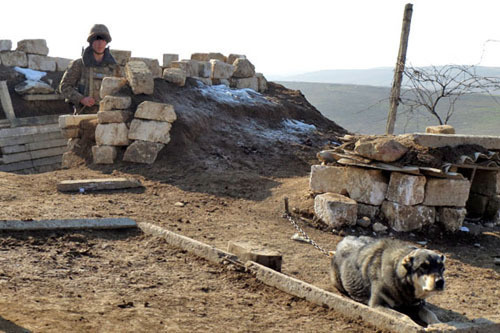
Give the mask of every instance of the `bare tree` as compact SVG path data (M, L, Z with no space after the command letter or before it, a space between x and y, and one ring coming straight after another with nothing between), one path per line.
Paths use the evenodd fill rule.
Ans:
M471 66L447 65L445 66L433 66L421 68L416 68L411 66L407 66L404 72L405 78L404 90L400 97L401 104L410 112L418 111L423 109L437 119L440 125L447 124L449 120L455 112L455 103L463 96L476 93L487 94L497 101L492 92L500 89L500 78L482 76L477 73L477 66ZM448 101L448 107L441 107L438 111L438 105L444 105L443 101Z

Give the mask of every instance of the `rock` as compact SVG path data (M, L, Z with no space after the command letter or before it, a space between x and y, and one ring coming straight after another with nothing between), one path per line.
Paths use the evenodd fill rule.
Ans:
M163 54L163 67L170 67L171 62L180 60L178 54Z
M179 202L181 201L177 202L174 204L174 206L179 207L184 207L185 205L185 203L183 202Z
M381 210L385 217L390 227L394 230L400 232L418 230L424 226L429 225L434 223L436 214L434 207L429 207L420 205L412 206L401 205L397 203L388 201L384 201L382 205Z
M193 77L191 78L197 80L201 82L205 85L211 86L212 84L212 80L209 78L197 77Z
M371 224L371 221L369 217L365 216L357 220L356 224L364 228L368 228ZM358 214L359 216L359 211Z
M261 73L256 73L255 76L257 77L258 81L258 91L262 93L266 91L267 89L267 81L263 74Z
M115 96L107 95L100 101L99 106L99 111L124 110L127 109L131 106L132 101L130 96L121 97Z
M69 152L65 152L62 156L61 167L63 169L67 169L79 166L85 164L85 159L79 156L73 152L71 151L67 151Z
M198 61L194 60L182 60L180 61L174 61L170 63L171 68L178 68L182 70L186 73L186 77L198 77L199 73L199 65Z
M102 81L99 94L100 94L101 99L103 99L107 96L109 95L113 95L119 92L122 87L123 87L127 84L127 80L126 78L114 77L104 77Z
M186 75L185 71L179 68L165 68L163 74L163 79L179 86L184 86L185 84L186 79Z
M27 55L28 61L28 67L34 70L43 71L56 71L56 64L55 60L50 57L39 55L33 54L29 54Z
M134 94L145 94L149 95L153 94L154 90L154 81L152 73L143 61L129 61L125 67L125 71L126 77L131 87Z
M123 50L110 49L110 52L113 57L119 66L124 66L130 61L132 52L131 51Z
M230 87L230 81L227 79L212 79L212 85L225 85L226 87Z
M497 225L500 225L500 194L489 198L487 207L485 213L484 217L490 220Z
M202 61L198 62L198 76L202 78L210 78L211 74L211 63L207 61Z
M367 204L358 203L358 218L367 217L371 219L375 219L378 215L380 210L379 206L365 205Z
M147 58L132 57L131 56L130 61L141 61L145 63L151 72L154 79L155 78L161 78L162 74L162 69L159 64L159 62L157 59Z
M353 167L349 167L345 169L344 180L345 187L350 198L359 202L371 205L378 206L384 201L386 194L389 180L384 175L381 170L375 170Z
M42 81L41 81L26 80L22 82L15 86L14 90L20 95L33 94L51 94L55 93L55 90L48 84Z
M171 128L171 124L168 122L162 122L150 120L146 120L134 119L131 124L129 133L128 138L132 140L139 140L151 142L157 142L161 143L168 144L170 140L169 132Z
M372 225L372 230L376 232L383 232L387 231L388 227L378 222L377 222Z
M81 115L62 115L58 117L58 120L59 128L78 127L82 121L90 119L97 119L97 115L95 114L83 114Z
M469 198L470 182L466 179L462 180L458 179L427 178L425 198L423 204L429 206L446 206L465 207L468 196Z
M405 174L404 173L392 172L390 178L390 180L386 196L388 200L404 205L415 205L424 202L426 178L423 176L417 176Z
M231 87L234 88L239 89L243 89L247 88L252 89L257 92L259 87L258 84L258 80L255 76L250 78L232 78L230 79Z
M347 225L355 225L357 218L357 205L355 201L342 195L334 193L327 193L315 196L314 207L316 216L320 218L327 224L333 227L341 227Z
M473 181L471 185L471 191L476 193L488 196L494 196L500 193L500 172L496 171L477 170L474 177Z
M236 59L241 58L246 59L246 57L245 55L237 54L229 54L229 56L227 58L226 63L233 65Z
M437 220L447 231L454 232L458 231L462 227L467 211L465 208L440 207L439 207L437 210Z
M130 111L122 110L111 110L109 111L100 111L97 113L98 119L98 124L115 123L125 123L132 119L134 114Z
M69 65L72 60L72 59L63 58L59 57L52 57L56 64L56 71L62 72L66 70L69 66Z
M98 124L95 131L95 138L97 145L102 146L102 145L121 146L125 146L129 145L128 134L129 131L127 127L124 123L111 123L107 124Z
M18 41L16 50L19 51L30 54L35 54L40 55L47 56L49 52L49 50L47 46L46 40L42 39L25 39L27 40L22 40Z
M467 212L472 216L482 217L485 213L488 205L489 197L479 194L471 192L467 200L466 204Z
M243 262L252 261L280 272L282 264L282 255L278 251L271 249L265 247L259 244L249 241L231 241L228 243L228 247L227 251L237 256L239 260Z
M210 53L194 53L191 55L191 59L193 60L200 61L209 61L212 59L216 59L225 62L227 59L223 54L219 53L212 52Z
M438 126L430 126L426 127L426 133L443 134L455 134L455 130L453 126L449 125L440 125Z
M117 151L116 147L112 146L99 146L95 145L97 146L92 146L93 163L98 164L113 164L115 160L117 155Z
M367 158L379 161L386 162L393 162L397 160L403 156L408 150L406 147L393 139L389 138L378 138L373 140L365 139L361 139L356 142L354 151L359 155Z
M145 141L137 140L127 147L123 159L125 161L137 163L152 164L156 159L159 152L165 145L161 143L149 142Z
M234 72L235 68L233 65L230 65L223 62L219 60L212 59L210 61L212 68L212 74L211 78L214 79L227 79L231 78Z
M28 60L26 54L26 53L18 51L9 51L5 52L0 52L0 62L1 62L3 66L14 67L14 66L21 67L27 67L28 65Z
M138 105L135 115L135 118L145 119L150 120L163 121L167 122L172 123L177 119L174 109L173 105L148 101L145 101Z
M248 59L242 58L237 58L234 62L233 64L235 68L233 75L234 78L250 78L255 76L255 67Z
M315 193L323 193L327 192L338 193L346 193L347 191L344 183L344 179L345 167L331 166L316 165L312 165L309 183L310 190Z
M61 132L63 137L67 139L79 138L81 134L81 131L79 127L68 127L66 128L61 128Z
M9 51L11 51L12 45L12 41L10 40L0 40L0 52Z

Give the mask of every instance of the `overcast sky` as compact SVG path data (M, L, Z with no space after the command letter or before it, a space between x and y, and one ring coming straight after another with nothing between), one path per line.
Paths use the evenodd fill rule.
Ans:
M86 46L86 38L92 25L96 23L107 24L113 39L111 48L132 51L133 56L161 59L163 53L177 53L182 58L189 58L193 52L214 52L246 54L258 71L268 75L294 74L325 69L357 69L394 66L398 50L404 6L411 1L389 0L255 0L249 1L227 0L178 0L174 1L142 0L138 1L70 0L11 0L0 3L0 39L11 39L14 49L18 40L39 38L46 39L52 56L75 58L80 56L82 46ZM472 64L500 67L500 0L414 0L413 13L407 60L413 65Z

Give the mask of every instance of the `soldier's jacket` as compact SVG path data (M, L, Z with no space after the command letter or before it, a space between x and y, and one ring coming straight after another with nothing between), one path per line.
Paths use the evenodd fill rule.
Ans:
M77 113L92 113L97 112L100 99L99 93L103 77L116 76L122 76L120 68L107 48L101 63L97 63L94 58L92 49L89 45L84 52L82 58L72 61L63 76L59 86L59 92L63 95L67 102L71 102L75 106ZM91 96L96 100L96 104L91 108L84 108L80 101L83 97Z

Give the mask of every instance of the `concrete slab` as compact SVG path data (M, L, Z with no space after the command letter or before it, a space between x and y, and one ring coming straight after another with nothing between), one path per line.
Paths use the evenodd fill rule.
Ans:
M105 178L103 179L72 180L61 181L57 185L57 190L64 192L78 192L82 189L85 191L108 190L113 190L120 189L141 187L142 185L140 181L136 179L128 178Z
M16 137L20 136L36 134L41 134L53 132L60 132L58 124L48 124L50 125L34 126L18 127L14 128L0 129L0 139L12 137Z
M500 136L490 136L468 135L446 134L417 133L412 134L404 135L409 138L416 143L420 145L425 147L436 148L447 146L453 147L466 144L476 144L484 147L490 150L500 150Z
M51 101L64 100L64 98L62 95L58 94L37 94L31 95L27 94L29 95L24 95L22 96L23 100L28 101Z
M0 221L0 231L19 231L42 230L67 229L112 229L133 228L137 227L137 223L133 220L128 218L103 218L101 219L72 219L50 220L34 220L30 221L16 220L8 220Z

